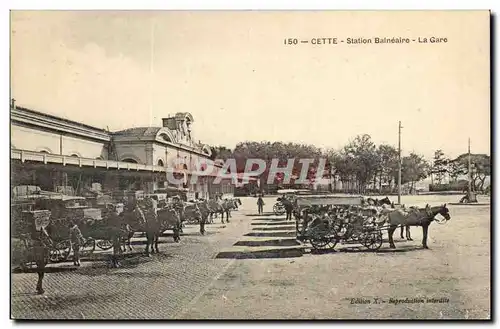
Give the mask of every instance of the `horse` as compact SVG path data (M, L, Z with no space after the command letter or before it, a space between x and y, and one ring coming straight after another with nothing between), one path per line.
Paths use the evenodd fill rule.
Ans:
M131 246L131 240L135 233L130 225L131 224L123 223L122 226L122 232L121 241L123 244L123 252L127 251L126 250L126 247L128 247L129 251L132 251L133 250Z
M427 204L425 208L413 208L409 213L405 214L403 211L399 210L392 211L387 214L386 222L390 225L388 231L390 248L396 248L393 239L393 233L399 225L412 226L422 226L423 232L423 238L422 243L424 249L429 249L427 244L428 228L437 214L442 215L445 219L447 221L451 219L448 208L444 205L431 207Z
M204 200L200 201L197 201L197 204L199 209L201 213L202 219L203 219L205 223L209 223L211 224L213 223L213 219L211 215L211 211L208 205L208 201Z
M368 198L367 200L368 204L371 204L375 206L379 206L388 205L395 209L394 204L394 203L390 201L390 199L386 196L385 198L379 199ZM408 225L401 225L401 229L400 234L401 240L405 238L403 235L406 227L406 239L409 241L413 241L412 237L411 239L410 226Z
M209 200L208 202L208 206L210 210L210 214L211 218L214 214L217 218L217 214L221 214L221 223L224 224L224 212L226 215L226 219L227 223L229 223L230 213L230 206L227 200L218 200L220 201L213 200Z
M175 208L171 207L167 207L157 210L157 216L158 228L154 235L154 240L156 251L159 254L158 245L159 236L161 236L165 230L169 229L173 229L173 236L174 242L180 242L181 217L179 213Z
M151 245L151 253L155 253L155 247L157 253L159 252L158 247L158 239L170 222L174 223L173 227L174 231L174 241L178 242L180 240L178 232L180 225L179 215L174 209L169 207L160 209L160 216L158 216L158 210L157 203L154 199L146 198L139 201L134 205L131 205L124 213L124 222L129 225L132 231L141 231L146 233L147 240L146 245L145 252L147 256L150 256L149 248ZM120 239L118 239L118 243L120 243Z
M231 209L238 210L239 206L242 205L240 198L230 198L232 199L227 199L230 203L230 205Z
M232 198L223 200L224 202L224 204L229 211L234 210L238 210L238 206L242 204L240 199L238 198Z
M200 209L197 203L192 203L184 205L181 218L181 222L183 222L189 219L193 219L199 222L200 228L200 232L203 236L205 233L205 225L208 215L205 217L200 210Z

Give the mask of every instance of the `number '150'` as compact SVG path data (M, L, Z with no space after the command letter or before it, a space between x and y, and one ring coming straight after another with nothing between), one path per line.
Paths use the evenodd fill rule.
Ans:
M286 38L288 39L284 39L284 41L283 41L285 45L294 45L298 44L298 39L294 38Z

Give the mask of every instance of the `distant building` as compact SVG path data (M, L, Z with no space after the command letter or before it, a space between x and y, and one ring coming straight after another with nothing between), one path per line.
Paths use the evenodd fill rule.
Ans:
M115 132L111 132L81 123L17 106L13 100L11 104L11 148L12 186L23 185L37 185L43 190L78 194L95 186L101 186L103 190L143 190L149 194L159 189L176 188L187 189L189 198L196 197L205 198L220 193L232 196L234 189L230 179L223 179L220 184L214 184L214 179L220 170L222 165L211 160L211 146L194 141L192 134L194 119L190 113L184 112L163 119L161 127L135 127ZM210 176L199 178L195 184L190 180L197 170L196 165L200 162L214 168ZM167 173L174 175L181 183L172 185L167 182ZM176 164L180 158L185 164Z

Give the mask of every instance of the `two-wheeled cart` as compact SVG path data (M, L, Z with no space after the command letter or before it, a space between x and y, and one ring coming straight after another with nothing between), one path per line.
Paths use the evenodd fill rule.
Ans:
M375 223L375 216L371 216L365 211L361 196L329 195L314 195L310 196L298 196L295 205L296 221L297 239L303 242L309 242L315 250L321 250L328 249L333 250L338 243L345 244L360 244L373 251L378 250L381 246L383 241L382 236L382 228Z

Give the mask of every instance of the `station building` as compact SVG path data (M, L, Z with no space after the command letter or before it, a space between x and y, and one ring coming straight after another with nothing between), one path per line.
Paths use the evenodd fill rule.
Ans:
M227 197L234 194L234 186L229 178L222 179L219 183L214 180L222 168L222 164L212 158L211 146L193 140L192 133L194 118L190 113L184 112L175 114L163 119L160 127L135 127L119 131L111 132L79 122L73 121L16 105L13 99L10 106L11 122L11 186L27 185L39 186L41 190L58 192L73 195L82 195L88 191L99 189L106 191L142 190L147 194L160 190L177 189L186 191L189 198L208 198L221 193ZM199 162L212 169L210 174L199 177L194 184L191 179L199 169ZM167 181L167 173L174 176L179 180L173 184Z

